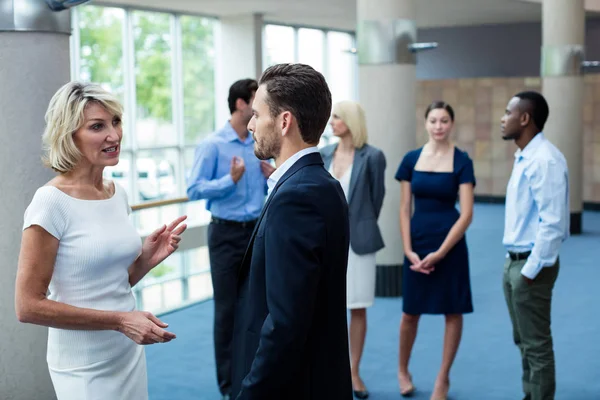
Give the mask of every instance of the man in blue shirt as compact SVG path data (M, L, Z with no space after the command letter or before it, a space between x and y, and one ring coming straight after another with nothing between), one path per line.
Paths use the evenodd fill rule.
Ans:
M229 399L231 388L231 344L233 332L238 270L254 227L263 207L267 189L266 181L274 169L268 162L259 160L254 153L254 140L246 128L252 116L252 102L258 86L254 79L244 79L236 82L230 87L228 99L231 117L224 127L200 143L196 151L195 159L188 183L187 194L190 200L206 199L206 208L211 212L211 221L208 227L208 245L214 296L214 342L218 385L224 399Z
M548 104L542 95L536 92L521 92L511 99L501 121L503 138L507 140L514 140L518 147L506 194L505 227L503 243L508 253L505 264L503 284L505 296L513 328L514 341L521 353L523 372L522 382L526 400L553 400L555 395L555 364L551 331L551 305L552 293L559 269L559 251L561 243L568 237L570 224L569 203L568 170L565 158L561 152L545 138L542 131L549 114Z

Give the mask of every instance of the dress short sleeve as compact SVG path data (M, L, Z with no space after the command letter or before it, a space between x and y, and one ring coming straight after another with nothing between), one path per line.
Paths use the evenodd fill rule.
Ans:
M414 158L414 151L409 151L404 157L402 161L399 166L395 175L395 179L399 181L412 181L412 173L415 165Z
M37 190L31 202L27 208L24 215L24 221L23 230L35 225L39 226L56 238L60 240L64 235L67 223L66 216L64 212L64 204L59 193L55 192L60 190L50 186L46 186Z
M474 170L473 163L471 159L466 152L461 152L462 157L463 159L460 167L458 173L458 180L459 184L472 183L474 187L476 184L476 179L474 174Z
M120 196L123 202L125 207L126 207L127 213L129 216L131 214L132 210L131 205L130 207L128 196L126 190L118 183L113 181L113 184L115 188L115 196Z

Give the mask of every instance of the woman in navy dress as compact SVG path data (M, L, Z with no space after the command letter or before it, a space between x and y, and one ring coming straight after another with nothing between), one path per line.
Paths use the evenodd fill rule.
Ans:
M431 400L442 400L447 398L449 387L449 373L461 339L463 320L463 314L473 312L470 283L468 250L464 234L472 221L475 180L472 161L467 154L453 145L449 138L454 121L454 112L450 105L443 102L435 102L428 107L425 114L425 126L429 136L428 142L421 148L408 152L402 161L396 174L396 179L401 182L401 206L400 219L403 245L405 255L403 271L403 312L400 329L400 358L398 376L402 396L410 395L415 389L408 368L408 363L417 332L420 314L445 314L445 331L442 364L435 383ZM455 207L459 199L460 213ZM414 215L411 205L414 194Z

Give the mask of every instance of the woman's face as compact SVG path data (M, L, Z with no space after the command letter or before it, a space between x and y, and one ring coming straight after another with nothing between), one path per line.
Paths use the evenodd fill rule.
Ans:
M332 114L332 119L331 117L330 123L333 133L333 135L340 138L350 134L349 128L348 127L341 118L335 114Z
M122 136L122 127L120 117L113 115L109 112L101 105L95 102L88 104L84 110L84 124L73 136L75 143L82 156L80 164L102 167L113 166L117 165L119 161L120 147Z
M425 127L429 135L432 140L440 141L444 141L448 140L451 131L453 126L453 122L449 113L445 109L441 108L437 108L430 111L428 115L426 120Z

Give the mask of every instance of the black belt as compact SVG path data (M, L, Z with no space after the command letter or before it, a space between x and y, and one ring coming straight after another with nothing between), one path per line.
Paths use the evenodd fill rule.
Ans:
M527 252L516 253L512 252L508 252L510 259L513 261L525 260L530 256L531 252L532 251L529 251Z
M258 220L257 219L249 221L237 221L222 219L215 217L211 217L211 223L224 225L235 226L243 228L254 228Z

